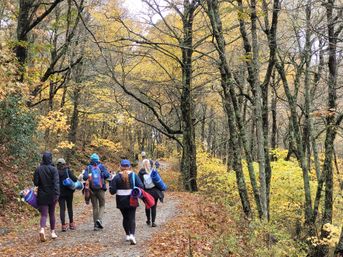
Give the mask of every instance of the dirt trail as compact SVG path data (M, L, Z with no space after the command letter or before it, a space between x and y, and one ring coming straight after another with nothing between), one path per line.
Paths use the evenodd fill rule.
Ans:
M146 225L146 221L144 204L141 201L136 214L136 235L137 245L133 246L125 241L125 234L122 225L122 217L120 211L116 208L115 197L106 192L106 205L103 223L105 228L101 231L93 231L92 212L91 205L86 206L83 202L75 205L75 219L77 223L77 230L64 232L60 232L59 213L57 210L56 212L58 238L55 240L50 239L50 232L47 233L48 242L42 243L38 241L38 223L33 230L26 230L22 231L13 239L2 238L0 241L0 256L92 256L107 257L111 256L126 257L149 256L145 253L146 249L146 242L152 238L158 236L158 232L163 228L163 224L178 214L177 209L178 201L172 194L166 193L164 204L158 203L156 224L159 226L153 228Z

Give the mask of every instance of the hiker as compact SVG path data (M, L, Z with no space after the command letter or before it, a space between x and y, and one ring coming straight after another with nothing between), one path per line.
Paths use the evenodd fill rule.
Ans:
M152 168L150 160L148 159L145 152L144 151L141 153L142 157L142 163L141 168L145 169L150 173L151 168Z
M45 152L42 156L42 161L39 167L35 171L33 180L34 184L38 189L37 198L39 210L41 215L40 222L40 230L39 235L42 242L46 241L45 230L47 217L49 212L51 235L52 240L57 238L55 230L55 207L58 200L59 195L60 191L59 181L59 177L57 169L52 165L52 154L49 152Z
M123 159L120 164L120 172L114 177L110 183L110 192L112 195L116 194L116 200L117 208L121 211L123 218L123 227L125 231L126 235L126 241L130 241L132 245L136 245L135 233L135 229L136 225L135 220L136 207L138 206L138 199L134 207L130 202L131 192L134 187L138 187L143 188L143 185L139 177L132 171L131 164L129 160Z
M90 192L90 197L93 209L93 213L94 229L96 231L103 228L102 219L104 213L105 205L105 196L106 186L105 179L109 178L110 175L105 166L101 163L98 155L95 153L91 155L89 164L86 168L83 174L83 180L87 181L88 179Z
M147 219L146 224L149 226L155 227L157 226L155 222L156 221L157 203L159 199L163 203L164 193L154 185L150 176L151 170L151 165L148 159L144 160L143 161L143 166L140 170L139 172L139 176L144 185L144 190L152 196L154 197L155 203L151 208L145 210Z
M60 195L59 199L60 213L60 218L62 226L62 232L63 232L67 231L68 225L65 221L65 211L67 206L69 221L69 227L71 230L75 230L76 228L75 222L73 220L73 195L75 190L68 187L63 184L64 181L68 178L70 178L73 182L77 182L77 178L70 169L67 165L65 160L63 158L59 158L57 161L57 167L59 175L60 187Z

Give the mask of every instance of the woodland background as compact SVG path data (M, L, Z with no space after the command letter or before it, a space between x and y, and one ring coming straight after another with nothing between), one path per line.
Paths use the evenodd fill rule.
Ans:
M76 171L87 162L90 152L99 152L103 160L114 163L124 156L134 161L142 149L155 159L164 159L176 164L173 171L165 175L173 190L198 192L224 208L225 212L241 230L247 248L242 247L236 234L222 232L211 247L212 254L225 256L225 249L243 256L329 256L343 254L342 222L343 218L342 131L342 118L343 1L339 0L248 0L174 0L143 0L142 12L133 14L121 0L8 0L0 2L0 164L0 193L1 215L6 216L17 204L17 192L31 183L32 172L39 161L39 153L45 150L53 151L55 159L63 155ZM249 248L251 253L244 255Z

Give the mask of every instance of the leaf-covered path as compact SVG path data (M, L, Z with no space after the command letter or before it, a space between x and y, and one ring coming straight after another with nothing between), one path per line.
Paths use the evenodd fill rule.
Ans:
M59 221L57 222L58 234L59 237L55 240L50 239L50 232L47 233L48 242L40 243L38 237L38 223L32 225L27 228L13 232L0 238L0 256L99 256L103 257L112 256L128 257L135 256L148 256L145 252L147 248L146 242L158 236L158 232L163 229L163 224L172 218L178 215L178 198L171 193L166 193L164 204L158 203L157 216L156 222L158 226L154 228L147 226L145 222L146 220L144 206L141 202L136 215L136 235L137 245L133 246L125 241L125 234L122 225L122 217L120 211L116 208L115 197L107 194L107 199L103 223L105 227L102 231L93 231L92 212L91 205L85 205L84 202L78 203L75 208L75 219L78 226L76 231L60 232L60 225ZM56 210L56 219L59 220L59 212Z

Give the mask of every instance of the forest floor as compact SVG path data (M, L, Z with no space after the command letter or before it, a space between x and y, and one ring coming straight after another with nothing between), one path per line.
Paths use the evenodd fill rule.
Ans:
M50 236L50 230L46 228L47 242L39 242L39 213L24 203L17 203L12 202L11 207L4 210L5 215L0 216L0 256L30 256L34 257L45 256L58 256L131 257L190 256L232 256L230 249L225 248L213 255L214 246L223 233L229 231L241 238L241 228L231 221L223 207L208 200L204 195L184 192L175 192L176 188L171 185L177 181L176 173L170 170L171 166L167 163L162 162L162 171L170 190L165 193L164 203L158 202L156 223L158 227L151 227L146 224L144 203L140 202L136 215L136 234L137 246L125 241L125 235L122 225L122 215L116 207L115 197L106 192L106 205L103 219L104 229L100 231L93 231L92 210L91 204L86 205L80 192L74 193L74 217L77 227L74 231L61 232L58 205L55 212L56 218L56 228L58 239L52 240ZM239 240L238 244L241 248L245 248L244 240ZM66 212L66 220L68 220Z
M55 241L51 239L49 229L47 229L47 241L43 243L39 242L38 231L39 217L35 217L30 220L22 220L22 223L18 223L14 226L9 223L5 226L9 233L0 236L0 256L87 256L99 256L103 257L112 256L145 256L148 241L157 237L164 224L179 214L177 206L179 202L176 193L167 193L163 204L158 203L158 214L156 222L158 226L153 228L146 224L144 204L141 203L136 215L136 235L137 245L131 246L129 242L125 242L125 234L122 225L122 216L115 203L115 197L106 192L106 205L103 219L104 229L100 231L94 231L93 228L91 204L87 205L83 202L78 201L74 208L75 221L77 225L77 229L73 231L61 232L61 227L59 219L59 210L56 211L56 225L58 237Z

